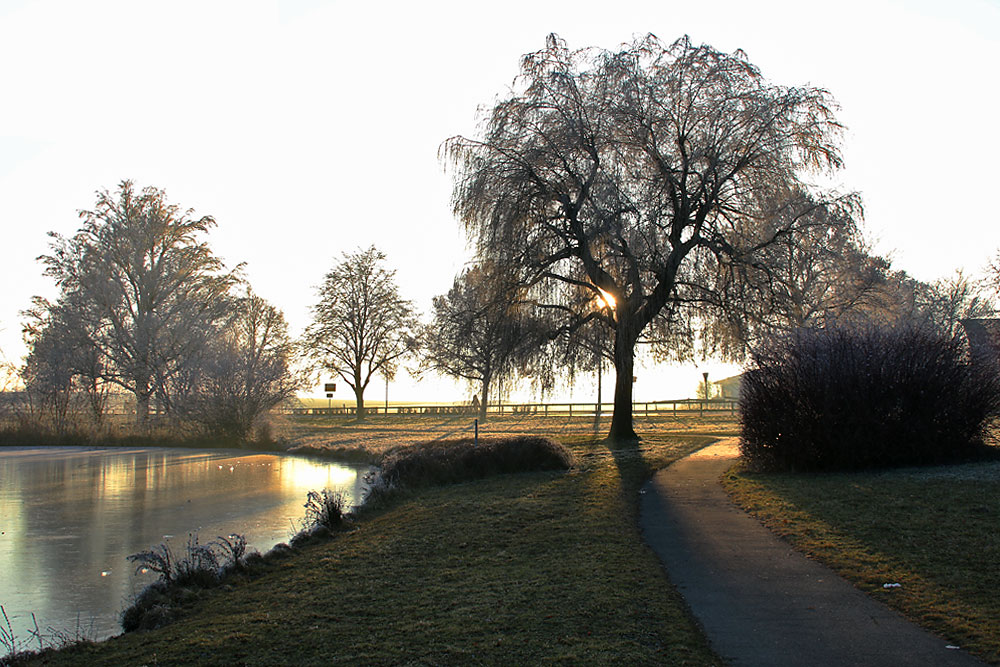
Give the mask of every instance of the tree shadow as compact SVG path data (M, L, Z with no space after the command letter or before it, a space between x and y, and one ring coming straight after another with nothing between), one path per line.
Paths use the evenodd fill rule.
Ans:
M650 463L643 454L642 448L643 438L636 432L635 437L611 436L614 412L596 416L592 426L595 442L606 447L614 462L621 479L637 475L643 480L651 476L655 471ZM636 422L633 418L633 428Z
M600 434L606 431L606 429L602 430L601 419L603 415L600 413L595 413L594 418L592 424L592 434L596 440L600 439Z
M619 472L619 476L623 478L627 475L638 474L642 480L648 479L656 472L644 456L641 448L642 444L642 438L638 436L634 438L614 438L607 436L600 441L608 450Z

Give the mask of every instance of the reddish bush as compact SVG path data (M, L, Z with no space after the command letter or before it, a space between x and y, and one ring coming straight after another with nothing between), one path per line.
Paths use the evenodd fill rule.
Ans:
M1000 409L1000 382L989 369L969 363L963 341L917 326L875 327L854 326L801 330L768 341L753 352L741 391L742 456L757 469L830 470L932 464L973 459L995 450L985 447L991 421Z

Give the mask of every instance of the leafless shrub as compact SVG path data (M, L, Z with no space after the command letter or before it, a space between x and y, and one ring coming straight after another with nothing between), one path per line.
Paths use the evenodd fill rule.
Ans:
M174 559L173 554L168 544L163 543L153 546L147 550L132 554L126 557L130 563L136 563L136 574L147 571L151 571L158 574L164 583L171 584L174 580Z
M377 506L388 498L396 491L396 487L395 483L382 474L382 469L375 469L365 473L363 480L366 487L365 504L366 507L373 507Z
M325 488L321 492L309 491L304 505L305 515L302 521L302 529L308 531L318 527L323 527L331 531L342 527L345 521L344 511L345 497L343 493Z
M179 559L175 559L175 580L179 583L184 584L195 582L207 586L215 583L219 576L219 560L215 552L215 543L200 544L197 533L190 533L188 539L185 556Z
M207 544L200 543L197 533L191 533L185 546L184 555L177 556L166 542L126 557L129 561L136 564L136 573L150 571L159 575L159 579L144 589L122 613L120 620L123 630L127 632L152 629L169 623L173 617L173 608L178 600L183 598L185 590L210 588L217 585L232 571L243 569L250 557L259 554L255 551L248 551L246 537L240 534L233 534L226 537L219 536L216 540Z
M245 557L247 553L247 541L244 535L238 534L232 534L227 537L219 536L214 544L218 547L227 565L238 567Z
M238 567L247 554L247 542L245 536L236 533L226 537L219 536L215 541L205 544L201 544L197 533L190 533L188 539L184 554L178 557L173 552L169 544L165 542L140 552L127 556L128 561L136 564L136 572L151 571L159 575L160 581L167 585L186 585L194 583L207 587L217 580L224 569Z
M754 351L751 368L744 377L741 404L741 453L750 464L759 469L824 470L924 465L973 460L993 451L983 446L989 435L989 427L1000 406L1000 380L969 362L961 340L926 326L907 324L894 326L845 326L798 330L787 336L774 338Z

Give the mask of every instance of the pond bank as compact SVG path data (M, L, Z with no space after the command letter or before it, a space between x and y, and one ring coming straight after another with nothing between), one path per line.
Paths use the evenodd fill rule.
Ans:
M574 424L559 424L554 435L570 448L577 462L570 473L546 472L502 476L465 484L426 488L366 514L358 528L330 542L310 546L292 555L252 585L214 592L174 624L153 632L127 636L51 655L52 664L129 663L230 661L250 664L353 662L534 662L547 659L587 664L619 660L636 663L705 665L718 663L669 585L654 555L643 544L636 525L638 488L650 468L660 467L711 440L709 433L729 428L719 423L637 423L645 442L621 456L588 434L591 425L582 420Z
M165 542L181 552L189 534L197 533L203 543L236 533L245 534L254 548L265 550L288 539L302 517L307 491L328 487L341 488L355 501L361 499L363 478L370 466L330 462L273 453L179 448L103 448L65 447L0 448L0 516L3 522L0 531L0 597L15 635L24 639L33 628L32 612L41 626L72 632L80 623L88 636L103 637L120 632L117 617L123 602L152 580L150 576L133 577L134 568L125 557Z

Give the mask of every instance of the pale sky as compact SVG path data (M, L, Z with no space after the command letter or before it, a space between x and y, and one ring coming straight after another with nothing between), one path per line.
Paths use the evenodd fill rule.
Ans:
M73 235L80 222L75 211L93 206L97 189L114 189L123 178L165 189L170 201L218 219L208 241L230 265L243 261L252 288L284 311L294 334L307 325L315 287L343 252L374 244L386 253L404 294L425 314L468 259L463 235L449 208L450 180L437 157L438 146L448 136L474 133L477 107L490 104L515 78L520 55L543 48L546 34L556 32L572 47L614 47L650 31L668 43L685 34L726 52L741 48L774 84L826 87L842 106L838 118L848 126L844 148L847 167L837 178L844 189L861 191L866 207L866 228L878 252L892 254L895 266L925 281L947 276L959 267L977 273L1000 248L1000 219L989 203L996 188L1000 137L995 125L1000 97L1000 0L901 1L869 0L829 3L729 0L702 2L558 1L345 3L337 1L241 2L0 1L0 282L0 349L12 363L23 358L19 313L35 294L56 295L34 258L47 251L47 231ZM644 400L690 396L704 366L718 379L733 369L706 364L639 370L635 397ZM448 400L468 397L464 385L426 380L417 384L405 378L390 390L390 400ZM588 401L593 391L581 383L574 398ZM377 383L369 399L382 399L383 388Z

